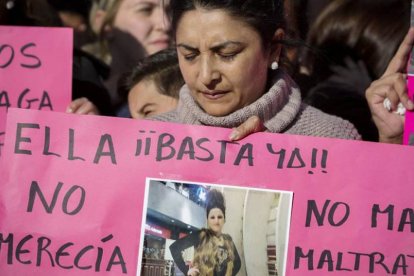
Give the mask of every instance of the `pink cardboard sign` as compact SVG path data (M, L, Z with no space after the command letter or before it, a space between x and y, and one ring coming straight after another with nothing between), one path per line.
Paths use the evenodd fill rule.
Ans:
M0 157L2 156L2 152L4 145L5 136L6 122L6 117L7 113L5 109L0 109Z
M168 225L158 226L144 217L152 214L161 220L174 209L187 204L186 192L181 192L182 204L177 204L168 196L177 183L203 183L198 187L205 188L205 183L234 188L250 188L266 190L291 191L294 196L289 228L284 228L290 235L273 247L260 243L241 246L235 244L241 260L241 275L246 275L261 268L269 269L275 264L279 275L414 275L414 191L412 187L414 172L409 165L414 163L414 148L383 144L288 135L258 133L236 143L227 141L230 130L226 129L90 116L80 116L60 113L48 114L40 111L11 109L8 116L5 155L10 162L4 163L6 174L1 182L0 205L0 271L6 275L140 275L144 265L141 260L146 254L140 246L150 246L148 232L154 232L159 237L170 236L165 242L182 238L182 234L165 231ZM263 203L253 204L242 212L235 209L226 216L226 225L230 226L244 216L262 218ZM249 227L258 235L267 229L276 230L275 222L270 221L265 224L243 223L243 236ZM235 199L226 196L229 212ZM278 249L287 243L287 257ZM184 213L197 209L197 205L192 204ZM260 262L250 263L256 257ZM161 260L154 260L154 267ZM157 196L151 197L152 189Z
M0 110L6 110L10 107L44 110L49 111L64 111L71 100L72 72L73 30L69 28L20 27L0 26ZM0 116L0 121L4 120L5 116Z

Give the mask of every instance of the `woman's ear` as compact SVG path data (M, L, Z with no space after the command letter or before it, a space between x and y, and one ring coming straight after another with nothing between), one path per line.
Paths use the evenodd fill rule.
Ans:
M281 41L282 41L285 35L285 33L283 29L282 28L278 28L275 32L271 42L270 49L269 58L269 62L268 66L271 67L273 62L279 63L282 47Z

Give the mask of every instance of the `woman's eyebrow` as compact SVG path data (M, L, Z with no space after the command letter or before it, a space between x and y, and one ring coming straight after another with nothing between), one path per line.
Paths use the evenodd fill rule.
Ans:
M215 51L219 51L226 48L230 46L234 46L238 47L246 45L245 44L241 42L233 41L227 41L210 47L210 50ZM197 48L187 45L183 43L179 43L181 44L177 44L177 47L183 48L189 51L199 51Z
M130 4L126 7L129 8L137 8L150 6L153 7L155 6L155 4L151 2L146 2L146 1L144 2L140 2L128 3Z
M198 49L182 43L178 44L177 43L177 47L184 48L186 50L195 52L193 51L199 51Z
M213 51L218 51L226 48L230 46L238 46L236 47L244 46L244 43L236 41L228 41L221 43L210 48Z
M155 5L155 3L148 1L143 1L139 2L135 2L131 3L131 6L146 5Z

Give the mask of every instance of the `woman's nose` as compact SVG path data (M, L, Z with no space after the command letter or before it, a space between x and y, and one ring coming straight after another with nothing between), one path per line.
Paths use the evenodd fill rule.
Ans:
M208 56L206 57L202 57L200 63L200 69L199 74L200 82L210 89L213 89L215 85L220 79L220 72L215 68L214 63Z
M161 30L165 32L169 32L170 30L171 25L165 10L160 6L161 7L157 8L153 15L153 19L154 29L159 30Z

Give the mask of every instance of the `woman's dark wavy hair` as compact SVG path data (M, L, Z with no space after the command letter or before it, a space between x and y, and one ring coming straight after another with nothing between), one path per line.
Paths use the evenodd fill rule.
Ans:
M329 66L332 64L343 64L345 57L349 57L355 60L363 60L372 78L377 79L382 75L408 30L410 22L410 6L411 0L335 0L330 3L321 14L310 30L308 37L308 43L312 48L316 48L318 52L316 54L309 52L304 59L304 64L313 71L313 75L322 80L331 73Z
M225 213L226 209L224 196L223 195L219 190L213 189L207 193L206 200L206 213L207 219L211 209L217 208L220 209L223 213L225 219Z
M269 46L275 32L279 28L285 29L284 5L282 0L170 0L170 5L168 10L172 28L173 36L175 36L178 24L184 13L199 8L210 10L220 9L237 18L243 21L256 30L260 35L262 39L262 42L265 47Z

